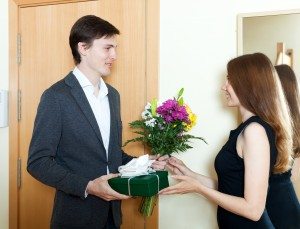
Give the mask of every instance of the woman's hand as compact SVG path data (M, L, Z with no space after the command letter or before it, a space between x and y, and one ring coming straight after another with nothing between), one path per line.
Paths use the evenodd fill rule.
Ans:
M194 172L187 167L181 160L175 157L171 157L167 160L166 169L172 173L174 175L183 175L192 177L194 176Z
M178 184L168 187L160 191L159 194L165 195L178 194L194 193L195 192L200 193L200 191L202 186L198 180L194 178L188 176L180 175L175 175L171 177L180 181Z
M169 155L160 156L159 154L157 155L150 155L149 159L154 160L156 160L152 163L151 167L155 170L165 170L165 168L167 164L168 158L169 160Z

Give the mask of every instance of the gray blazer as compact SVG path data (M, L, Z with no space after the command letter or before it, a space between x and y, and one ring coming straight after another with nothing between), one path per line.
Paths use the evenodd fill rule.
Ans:
M51 222L51 228L101 228L106 224L109 207L109 202L91 195L86 198L84 196L87 185L89 181L106 174L108 165L110 173L116 173L119 166L125 164L130 161L132 157L124 153L121 148L122 138L122 124L120 114L120 96L116 89L108 85L108 96L111 116L109 150L107 159L100 131L98 125L88 101L79 83L71 71L65 78L53 85L43 93L37 112L29 152L27 167L28 172L34 177L45 184L55 188L56 192ZM113 217L117 227L121 224L121 210L120 201L111 201Z

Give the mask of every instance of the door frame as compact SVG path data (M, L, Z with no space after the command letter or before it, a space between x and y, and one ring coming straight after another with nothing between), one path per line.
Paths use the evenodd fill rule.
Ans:
M37 6L41 5L62 4L74 2L94 1L96 0L9 0L9 105L9 170L9 229L18 229L18 177L19 139L18 110L18 93L19 83L18 76L19 72L18 65L17 56L18 50L17 39L19 31L18 18L20 8ZM148 102L154 97L158 98L159 78L159 16L160 0L145 0L146 4L146 68L146 98ZM158 228L158 211L155 211L152 217L146 220L145 227L149 226L149 228Z

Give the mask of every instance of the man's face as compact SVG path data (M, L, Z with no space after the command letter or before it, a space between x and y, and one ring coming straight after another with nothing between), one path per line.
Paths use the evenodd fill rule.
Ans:
M89 68L89 70L101 75L102 76L106 76L110 74L113 63L116 59L117 56L116 51L117 44L116 40L116 36L114 36L107 38L103 37L99 39L95 39L92 44L91 47L86 50L85 56L82 57L82 60L86 66L85 67Z

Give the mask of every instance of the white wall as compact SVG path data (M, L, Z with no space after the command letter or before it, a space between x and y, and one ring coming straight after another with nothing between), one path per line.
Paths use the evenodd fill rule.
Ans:
M4 128L0 128L0 228L8 229L8 170L8 165L9 167L8 158L8 127ZM0 1L0 26L1 30L0 41L0 89L8 90L8 79L9 81L8 74L8 0L4 1Z
M292 9L300 8L300 2L295 0L282 1L278 0L259 0L221 1L213 0L209 1L181 0L161 0L160 55L160 98L164 99L175 94L180 87L185 87L185 98L192 108L198 115L198 124L192 133L206 138L209 143L208 147L200 142L195 142L194 149L180 155L184 162L196 171L208 176L215 176L213 165L215 156L228 136L229 130L236 127L236 114L231 110L226 109L222 103L223 99L220 88L225 78L227 61L237 54L237 38L236 34L237 22L237 14L244 13ZM172 228L177 229L187 228L192 229L204 229L217 228L216 217L216 207L201 196L193 195L180 195L176 196L160 196L159 229L166 229Z

